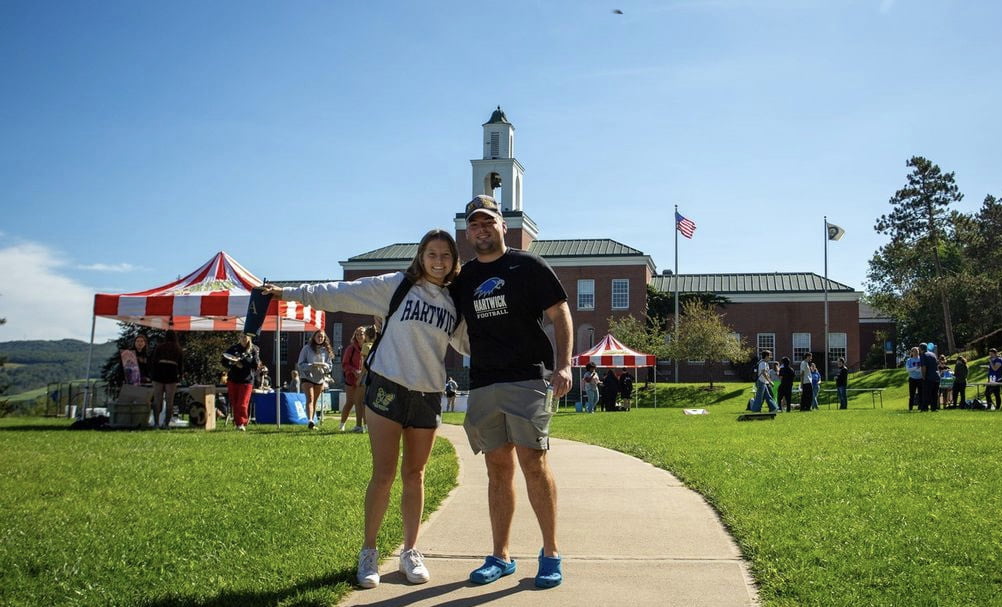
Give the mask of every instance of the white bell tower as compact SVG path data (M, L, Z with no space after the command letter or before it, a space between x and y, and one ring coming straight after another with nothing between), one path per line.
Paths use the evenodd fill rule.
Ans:
M472 168L472 196L486 194L495 198L501 207L504 222L507 228L505 242L510 247L527 250L540 231L534 222L523 210L523 166L514 158L514 127L507 119L499 105L487 123L483 124L483 158L471 160ZM458 212L455 217L456 238L462 260L472 259L475 255L465 236L466 229L465 212Z
M522 194L524 167L514 158L515 143L514 138L514 127L507 119L499 105L487 123L483 124L483 159L472 160L472 196L486 194L494 197L501 206L502 211L523 211Z

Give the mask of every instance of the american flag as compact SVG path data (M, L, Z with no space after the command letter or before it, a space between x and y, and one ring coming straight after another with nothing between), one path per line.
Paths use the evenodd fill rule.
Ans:
M676 210L675 215L676 226L679 232L687 238L691 239L696 229L696 224L692 221L682 216Z

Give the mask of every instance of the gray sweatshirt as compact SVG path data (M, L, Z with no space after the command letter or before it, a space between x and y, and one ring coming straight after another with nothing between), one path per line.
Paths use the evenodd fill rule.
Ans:
M463 348L458 334L456 340L451 339L459 321L453 301L446 288L437 286L422 279L413 285L392 318L383 322L384 333L371 366L372 371L411 390L429 393L441 393L447 377L443 360L451 340L455 349ZM309 284L283 289L283 299L298 301L318 309L372 315L385 319L393 293L404 278L403 272L398 272L351 281Z

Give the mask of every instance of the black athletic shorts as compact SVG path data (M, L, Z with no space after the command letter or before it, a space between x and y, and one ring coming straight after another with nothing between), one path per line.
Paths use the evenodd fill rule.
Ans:
M411 390L370 371L370 381L365 392L365 403L368 409L381 416L396 422L405 428L418 428L435 429L441 424L441 392L425 393Z

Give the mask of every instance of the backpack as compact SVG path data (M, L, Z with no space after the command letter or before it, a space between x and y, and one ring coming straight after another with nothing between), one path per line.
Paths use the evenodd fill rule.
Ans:
M410 290L413 284L409 276L405 272L404 279L398 286L391 297L389 308L382 327L371 347L367 356L363 364L366 371L371 371L370 366L374 358L375 353L380 343L392 316L399 307L405 297ZM371 373L366 373L365 384L369 385L371 381Z

